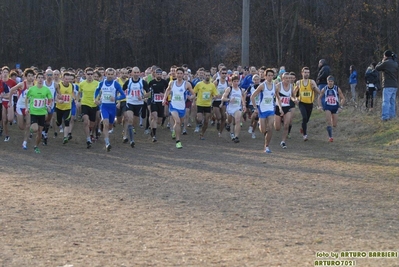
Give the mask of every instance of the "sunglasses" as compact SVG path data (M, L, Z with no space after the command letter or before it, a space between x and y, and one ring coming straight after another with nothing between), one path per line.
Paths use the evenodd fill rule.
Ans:
M93 73L86 73L86 75L93 75Z

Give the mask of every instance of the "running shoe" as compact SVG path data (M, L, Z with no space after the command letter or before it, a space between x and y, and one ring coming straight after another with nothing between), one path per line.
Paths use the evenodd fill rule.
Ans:
M170 129L170 123L167 123L167 128Z
M230 132L230 125L228 124L226 124L225 129Z
M172 139L176 139L176 135L175 130L173 130L171 136L172 134Z
M46 147L47 143L48 139L49 138L45 137L43 139L43 145L45 145Z
M35 146L34 149L35 153L38 154L40 153L40 149L39 148Z
M156 136L153 136L152 138L152 142L157 142L157 140Z
M329 142L333 142L333 138L331 136L329 139Z
M196 126L195 130L193 131L196 133L200 132L199 131L199 126Z
M218 137L221 137L221 132L218 132Z
M111 144L107 144L109 145L106 145L106 151L109 152L110 151L112 147L111 148Z
M215 121L213 119L211 122L211 126L214 126L215 125Z
M183 130L182 134L185 135L187 135L187 131L185 130Z
M200 140L205 140L205 139L202 133L201 133L199 137Z
M233 143L239 143L240 142L238 137L235 137L233 141L235 142Z
M308 136L306 135L304 135L303 138L304 141L308 141Z
M27 150L27 144L25 144L25 141L22 145L23 150Z
M68 140L71 140L72 138L72 134L70 132L68 135Z
M176 147L177 149L181 149L182 147L182 145L180 141L178 142L176 142Z
M188 122L187 127L191 127L191 124L189 123Z
M4 140L4 142L8 142L10 139L9 135L8 137L7 135Z
M130 145L133 149L135 145L135 142L133 141L132 142L131 140Z
M235 137L234 133L230 133L231 140L233 141L235 138Z
M113 128L107 132L110 134L112 134L114 130Z
M287 136L288 139L291 139L291 137L289 133Z
M91 141L87 141L86 143L87 145L87 149L91 148L92 144L92 142Z
M255 133L253 131L252 135L252 139L255 139L256 137Z
M287 147L284 141L283 140L280 144L280 146L284 149L288 148Z
M61 133L65 132L64 131L63 127L61 126L60 125L59 132Z
M56 132L54 132L54 137L55 139L58 135L58 133ZM31 138L31 137L30 136L30 138Z
M252 133L253 131L253 127L251 126L249 126L248 133Z
M138 126L141 128L143 128L143 125L141 124Z
M64 137L63 142L63 144L67 144L68 142L68 137Z
M145 135L146 133L146 135L150 134L151 130L150 132L150 129L146 129L144 132Z
M129 142L128 138L123 138L123 143L125 144Z
M265 151L263 152L268 153L272 153L272 152L269 147L266 147Z

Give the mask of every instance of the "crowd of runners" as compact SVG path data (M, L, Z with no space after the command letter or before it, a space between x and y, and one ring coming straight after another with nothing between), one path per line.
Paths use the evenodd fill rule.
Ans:
M143 73L138 67L129 67L118 69L101 67L81 69L52 69L40 70L34 67L25 69L24 72L3 67L1 71L0 91L1 111L1 126L0 133L6 142L10 141L9 126L17 123L22 135L12 138L21 138L23 149L28 149L28 138L34 138L34 152L40 153L40 145L48 145L49 129L53 129L54 138L62 134L62 144L66 145L71 140L75 121L82 121L86 140L85 146L89 149L99 137L104 138L106 152L112 149L109 137L117 123L123 125L123 135L120 141L135 147L134 133L142 128L145 134L150 134L153 142L157 142L157 127L169 127L177 149L183 148L181 136L188 134L188 127L194 127L194 137L204 141L209 124L216 126L219 138L227 131L233 143L239 143L243 119L251 121L248 132L255 140L258 128L260 136L264 137L264 153L271 153L270 144L273 132L282 130L280 145L282 149L287 149L287 140L290 136L294 114L298 108L303 120L300 129L304 141L308 140L307 126L314 106L325 111L327 125L328 141L333 142L332 130L337 124L337 115L345 101L342 91L334 82L334 77L330 75L322 77L323 87L310 78L310 70L306 67L302 67L300 79L296 79L295 73L286 71L284 67L277 68L235 67L232 71L222 64L209 70L200 67L195 74L186 66L172 66L168 73L157 66L148 67Z

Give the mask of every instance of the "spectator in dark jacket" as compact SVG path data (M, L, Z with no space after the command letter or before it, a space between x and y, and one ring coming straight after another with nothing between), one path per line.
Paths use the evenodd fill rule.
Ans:
M384 52L383 60L376 65L376 70L382 72L382 80L383 96L382 111L382 115L381 120L386 121L396 117L396 95L398 87L398 81L397 83L398 75L398 64L396 61L396 55L392 51L388 50Z
M325 59L321 59L319 60L318 69L318 75L316 79L316 82L318 86L319 90L320 90L326 86L327 84L327 78L330 74L330 68Z
M374 93L377 89L378 84L379 86L379 74L377 70L375 70L376 63L374 62L370 64L370 65L367 69L365 75L365 80L367 88L366 91L366 108L369 108L369 112L373 110L374 95ZM369 102L370 104L370 109L369 106Z

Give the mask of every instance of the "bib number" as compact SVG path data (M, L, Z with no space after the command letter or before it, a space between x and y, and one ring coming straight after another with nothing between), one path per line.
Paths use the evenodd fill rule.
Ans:
M41 108L45 107L46 101L45 99L34 99L33 102L33 107L36 108Z
M163 96L160 94L154 94L154 102L162 102L163 100Z
M202 97L204 100L209 100L210 98L210 94L211 96L210 92L203 92Z
M311 97L311 92L302 92L301 95L303 97Z
M327 97L326 98L326 104L329 105L336 105L337 103L337 101L335 97L333 96L329 96Z
M131 92L131 96L136 97L138 98L141 94L142 93L138 90L132 90Z
M290 102L290 98L288 97L281 97L280 100L281 98L281 103L285 105L288 105Z
M61 100L65 103L69 103L70 101L71 96L69 95L64 94L62 95L61 96Z
M264 101L264 103L269 105L270 104L271 104L273 99L271 98L265 98Z
M182 96L180 95L175 95L174 97L173 95L173 100L176 101L182 101Z

